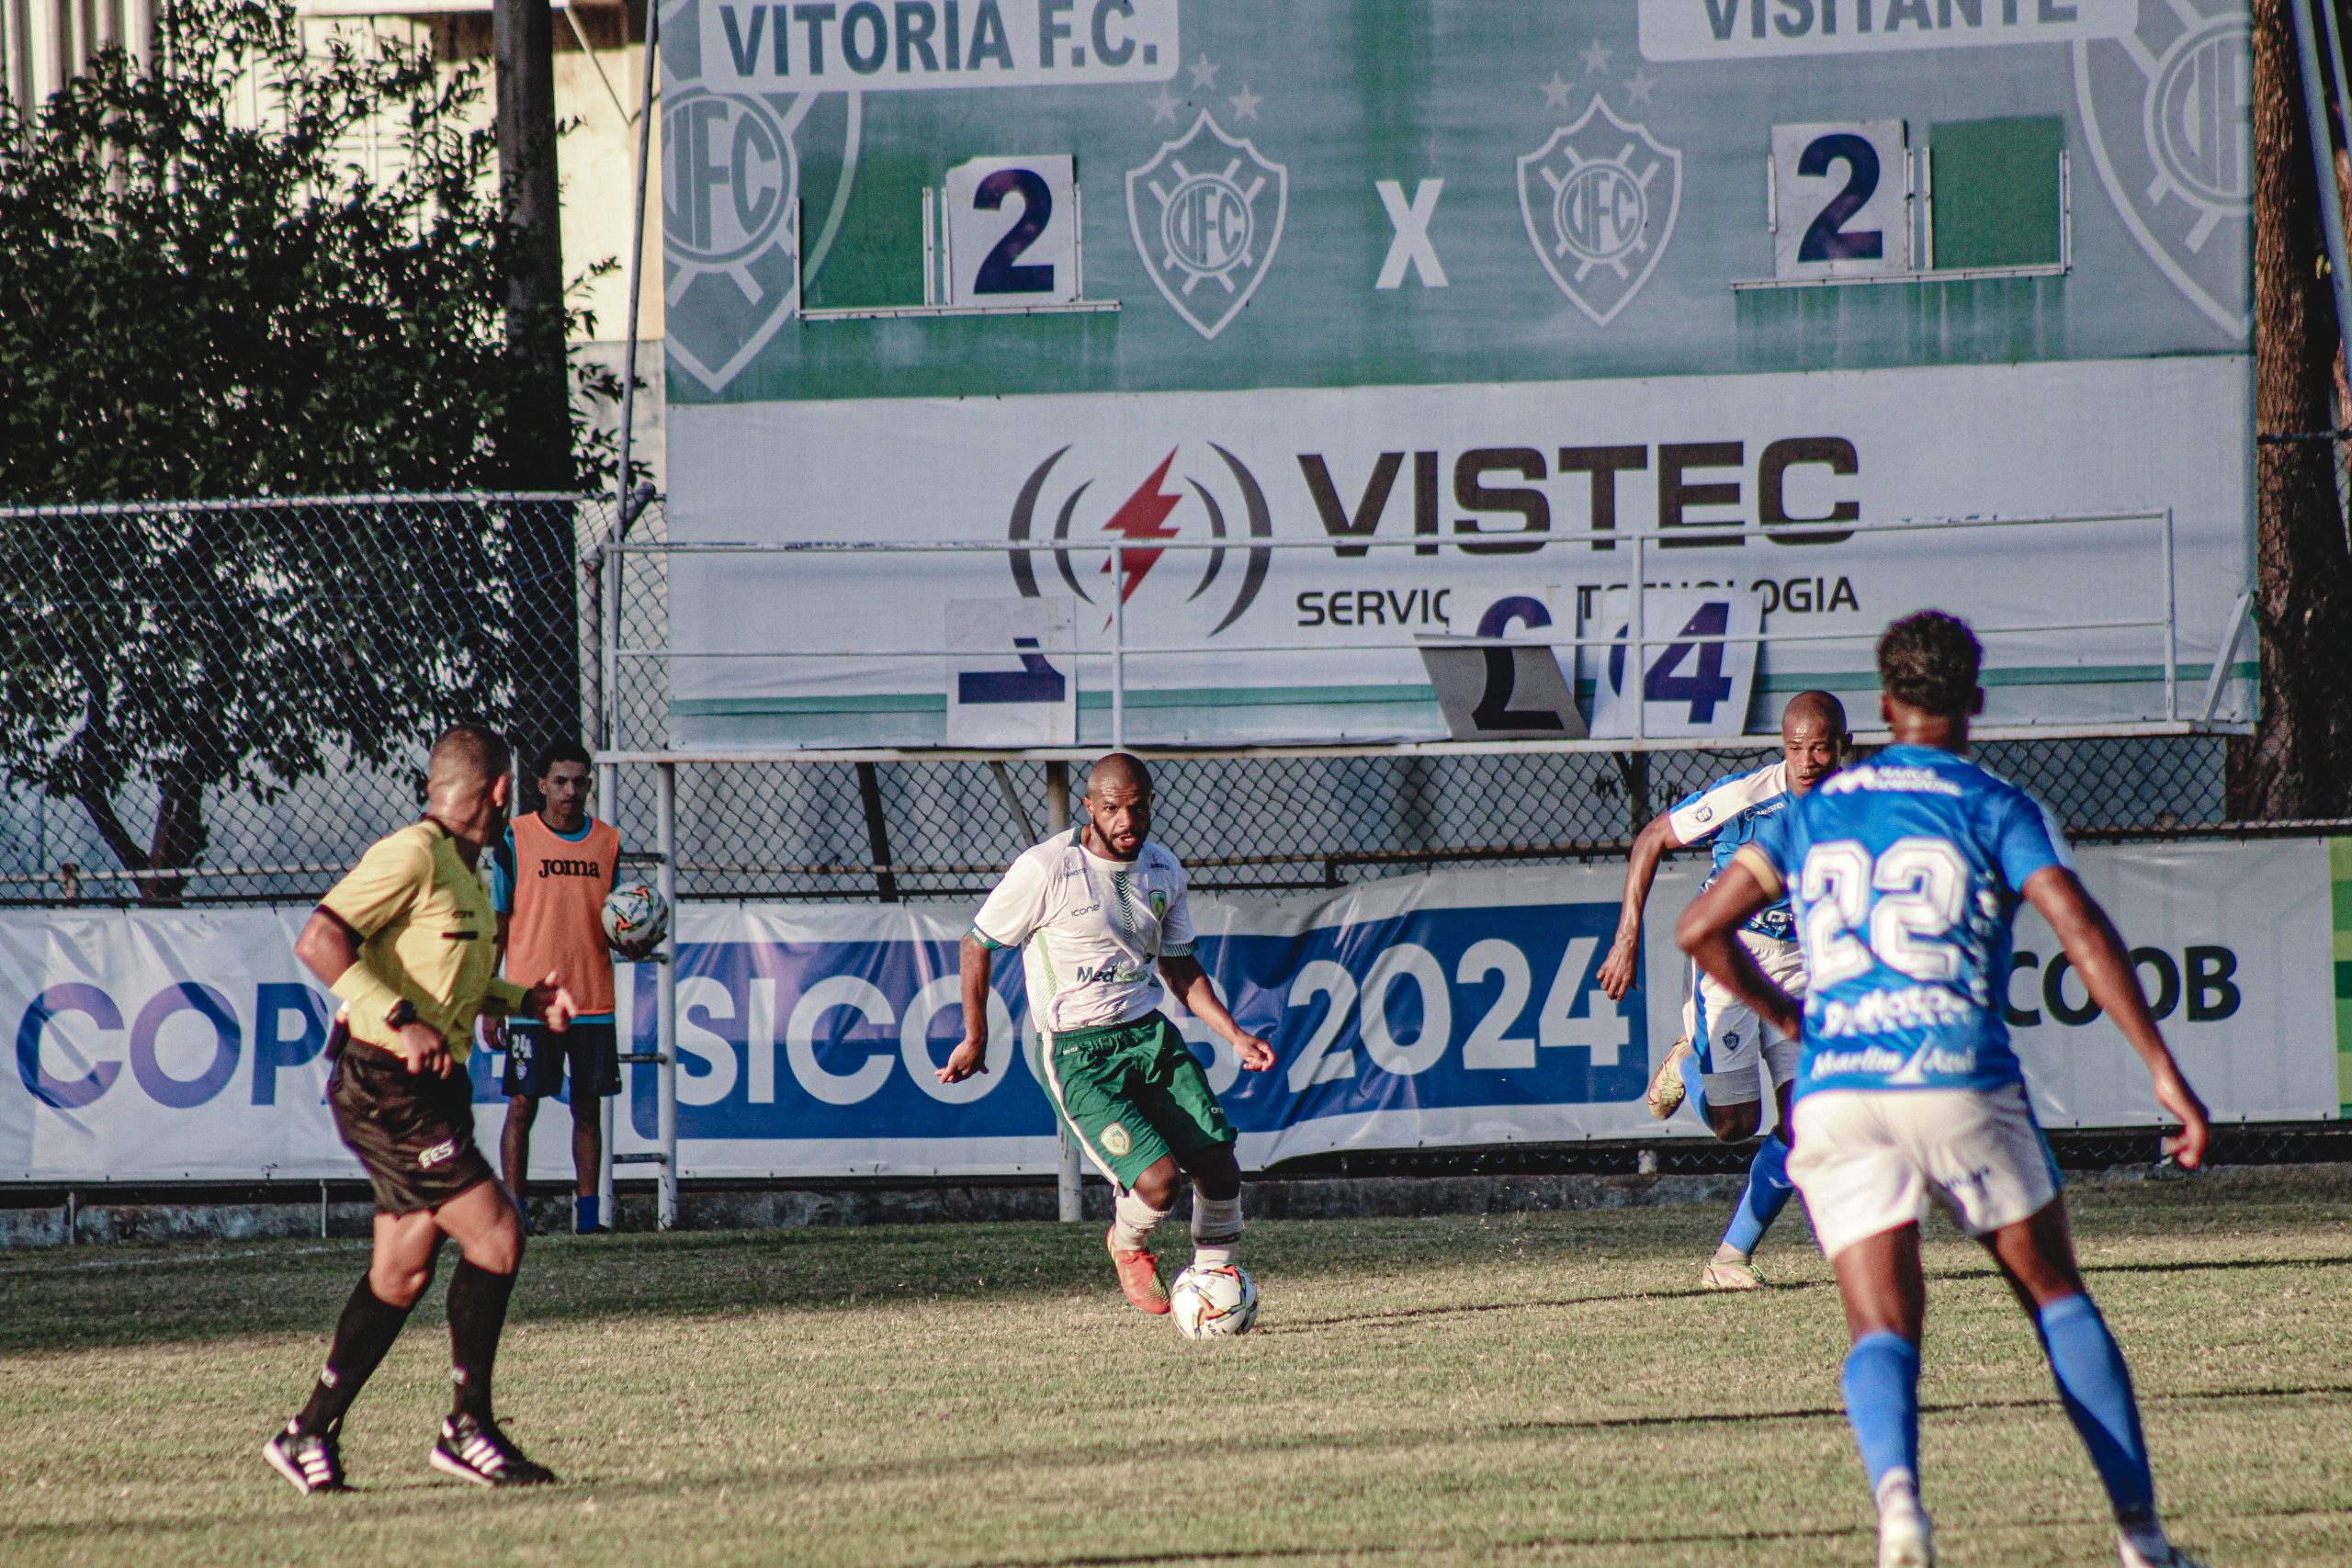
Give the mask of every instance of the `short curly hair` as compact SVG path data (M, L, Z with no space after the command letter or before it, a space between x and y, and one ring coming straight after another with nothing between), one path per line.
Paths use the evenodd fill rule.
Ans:
M1905 705L1942 716L1962 716L1973 709L1982 660L1982 647L1965 621L1939 610L1923 610L1892 622L1878 642L1876 656L1882 686L1886 694Z

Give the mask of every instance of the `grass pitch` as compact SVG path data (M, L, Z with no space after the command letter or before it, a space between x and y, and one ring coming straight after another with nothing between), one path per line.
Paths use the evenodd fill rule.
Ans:
M1253 1224L1245 1254L1265 1293L1257 1333L1198 1346L1122 1305L1093 1228L1006 1224L536 1242L498 1373L507 1427L566 1483L542 1494L487 1495L435 1474L423 1463L447 1388L438 1286L355 1411L345 1448L356 1495L302 1500L262 1464L259 1443L300 1402L364 1252L358 1244L291 1243L0 1257L0 1564L854 1564L1481 1562L1868 1564L1873 1543L1860 1471L1838 1403L1843 1333L1833 1286L1794 1210L1762 1258L1775 1288L1751 1298L1701 1295L1694 1280L1724 1215L1699 1207L1501 1217ZM2135 1365L2166 1509L2181 1540L2223 1565L2352 1563L2352 1172L2227 1174L2165 1185L2076 1183L2070 1193L2094 1290ZM2017 1309L1973 1247L1942 1230L1933 1235L1923 1465L1947 1568L2113 1563L2104 1505Z

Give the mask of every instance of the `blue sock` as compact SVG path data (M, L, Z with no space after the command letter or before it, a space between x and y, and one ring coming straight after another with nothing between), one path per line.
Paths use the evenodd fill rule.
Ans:
M576 1195L574 1199L575 1221L575 1234L591 1234L600 1227L600 1196L593 1195Z
M1847 1411L1874 1494L1885 1474L1899 1468L1917 1476L1919 1350L1917 1345L1888 1330L1871 1333L1855 1341L1844 1364L1843 1383Z
M1792 1198L1795 1190L1785 1169L1789 1145L1777 1135L1767 1136L1751 1163L1747 1185L1734 1216L1723 1237L1723 1243L1744 1255L1750 1255Z
M1679 1074L1685 1087L1687 1103L1703 1122L1706 1118L1706 1102L1703 1087L1703 1075L1696 1051L1683 1057L1679 1064Z
M2153 1520L2154 1504L2153 1480L2130 1375L2120 1348L2089 1296L2076 1294L2044 1306L2036 1322L2064 1408L2094 1461L2119 1520Z

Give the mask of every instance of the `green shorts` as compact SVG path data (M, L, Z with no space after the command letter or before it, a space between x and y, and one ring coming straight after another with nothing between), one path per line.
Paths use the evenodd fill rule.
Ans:
M1171 1021L1157 1011L1127 1023L1045 1036L1044 1058L1047 1092L1086 1154L1124 1191L1161 1157L1175 1155L1180 1164L1197 1151L1233 1141L1236 1135L1209 1085L1201 1065Z

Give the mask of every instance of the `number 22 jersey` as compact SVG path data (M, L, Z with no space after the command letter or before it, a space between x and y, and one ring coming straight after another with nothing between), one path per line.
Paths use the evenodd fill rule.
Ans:
M1764 823L1736 857L1772 896L1789 896L1809 977L1796 1096L1832 1089L1995 1089L2023 1082L2003 1016L2014 919L2026 880L2045 867L2072 865L2063 831L2033 795L1953 752L1899 744L1835 775Z

